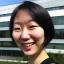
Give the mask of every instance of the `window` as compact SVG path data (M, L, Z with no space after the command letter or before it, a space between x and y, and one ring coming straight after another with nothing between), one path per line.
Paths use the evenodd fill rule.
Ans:
M0 17L9 16L11 16L11 13L7 13L9 14L1 14Z
M64 30L62 29L56 29L55 31L55 35L54 39L64 39Z
M0 32L0 38L9 38L10 36L10 34L8 30L4 31L5 30L1 31Z
M0 41L0 47L17 47L16 43L11 41Z
M7 22L0 22L0 27L8 27L9 25L9 21L5 21Z
M49 43L46 48L53 49L64 49L64 44L53 43ZM60 41L60 43L61 43L61 42Z
M64 25L64 16L58 16L56 17L52 17L52 18L54 25Z
M58 6L60 7L56 7L46 8L48 11L59 10L64 9L64 6Z

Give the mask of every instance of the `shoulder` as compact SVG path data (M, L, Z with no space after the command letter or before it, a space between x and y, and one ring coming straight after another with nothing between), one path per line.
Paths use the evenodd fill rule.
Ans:
M52 58L48 58L44 60L41 64L59 64L52 59Z

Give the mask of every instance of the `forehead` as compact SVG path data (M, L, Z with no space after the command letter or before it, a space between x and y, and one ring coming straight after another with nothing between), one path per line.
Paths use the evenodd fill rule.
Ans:
M16 15L14 20L14 24L18 24L23 25L27 24L36 23L34 20L26 10L19 10Z
M19 10L16 15L14 21L18 20L21 21L27 21L32 19L32 18L28 12L29 11L23 10Z

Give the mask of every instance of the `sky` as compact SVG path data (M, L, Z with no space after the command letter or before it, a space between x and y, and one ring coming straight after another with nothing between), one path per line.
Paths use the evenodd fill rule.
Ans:
M25 1L23 0L0 0L0 6L3 6L11 4L19 3Z

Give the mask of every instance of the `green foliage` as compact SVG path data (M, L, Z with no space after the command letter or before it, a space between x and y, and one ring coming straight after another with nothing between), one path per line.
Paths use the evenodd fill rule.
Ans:
M15 62L4 62L0 61L0 64L23 64L25 63Z
M48 55L54 59L54 61L58 62L60 64L64 64L64 54L60 54L48 53Z
M24 61L28 61L28 57L24 55L23 60Z
M59 51L59 54L49 53L48 54L50 58L51 56L54 60L55 61L60 64L64 64L64 54L61 54ZM27 63L23 63L19 62L22 60L23 61L28 61L28 57L26 56L22 57L17 57L16 60L20 61L18 62L13 62L15 61L11 62L4 62L0 61L0 64L25 64Z

